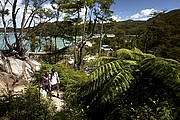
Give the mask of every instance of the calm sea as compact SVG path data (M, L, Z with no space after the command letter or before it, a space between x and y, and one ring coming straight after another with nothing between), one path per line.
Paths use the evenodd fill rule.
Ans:
M6 50L7 49L4 43L5 43L4 40L3 33L0 33L0 50ZM63 48L64 46L63 41L63 39L59 37L58 38L57 36L56 41L57 48ZM14 43L15 43L15 38L13 33L8 33L7 36L8 40L11 45ZM44 38L40 38L41 43L40 46L39 45L36 51L43 51L41 49L41 47L42 49L45 44L45 39ZM26 39L23 43L24 47L29 50L30 50L30 41L26 41ZM55 45L55 38L52 38L52 43L54 47ZM66 40L64 40L64 41L66 44L67 46L68 41Z

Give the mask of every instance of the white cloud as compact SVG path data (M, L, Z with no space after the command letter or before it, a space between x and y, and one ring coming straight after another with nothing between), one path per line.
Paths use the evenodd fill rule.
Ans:
M116 21L121 21L123 19L118 15L114 15L113 14L112 19Z
M133 15L129 18L136 19L137 19L141 17L142 15L139 13L137 13Z
M152 9L146 9L141 11L141 13L143 16L147 16L151 14L151 13L155 11L153 7Z
M138 13L134 14L135 15L130 16L130 19L138 19L143 20L141 19L146 20L149 18L150 18L150 14L154 13L152 12L156 12L158 11L153 8L150 9L145 9L140 11L142 12Z

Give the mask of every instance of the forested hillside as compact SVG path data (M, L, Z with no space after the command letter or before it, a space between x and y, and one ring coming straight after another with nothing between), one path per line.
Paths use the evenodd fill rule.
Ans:
M116 29L112 29L112 32L110 30L109 33L112 33L116 34L116 38L109 40L110 41L105 43L109 43L113 47L117 46L119 48L131 48L136 47L147 53L153 53L154 55L163 57L168 58L172 58L177 60L180 61L180 28L179 30L180 24L180 10L178 9L179 10L175 10L165 13L160 13L156 15L152 18L146 21L133 21L131 20L114 23L114 28Z
M180 10L174 10L167 13L161 13L156 16L153 18L149 19L146 23L139 27L141 28L145 28L139 35L139 39L137 39L142 41L142 46L139 46L139 49L140 48L145 52L153 51L155 55L167 58L172 58L177 60L180 61L180 28L179 30L180 24Z

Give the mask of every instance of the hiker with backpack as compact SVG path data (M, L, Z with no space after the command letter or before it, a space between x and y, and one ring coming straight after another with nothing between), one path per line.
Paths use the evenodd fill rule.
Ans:
M60 83L59 79L58 74L55 70L53 67L51 70L50 78L51 84L51 94L53 90L54 91L57 93L57 97L59 97L59 83Z

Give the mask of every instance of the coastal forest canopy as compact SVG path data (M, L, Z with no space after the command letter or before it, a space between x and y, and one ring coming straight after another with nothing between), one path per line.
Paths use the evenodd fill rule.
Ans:
M180 59L179 53L180 49L179 38L179 32L180 34L179 28L180 10L172 10L172 11L165 13L161 13L150 19L146 21L139 21L129 20L116 22L116 21L109 22L104 24L104 34L115 34L115 38L107 38L103 40L103 44L107 44L115 50L119 48L131 48L136 47L143 51L143 52L157 54L155 55L167 58L171 58L179 61ZM75 27L72 20L67 20L69 21L57 21L53 23L45 23L39 24L39 25L32 28L32 31L35 31L34 35L38 36L40 34L43 36L56 36L64 38L68 40L72 40L74 35L73 31ZM97 23L95 28L93 32L95 34L99 34L100 32L100 23ZM13 28L9 27L11 28L7 28L7 32L13 32ZM56 32L52 32L52 30L55 30L54 25L55 23L58 30ZM82 34L79 30L78 36L82 35ZM3 28L1 28L0 30L2 34L3 32ZM43 29L43 33L42 31L41 29Z
M114 21L106 23L104 23L104 34L115 34L115 38L105 38L102 43L108 45L115 50L121 48L126 48L130 49L136 47L146 53L151 53L156 55L157 56L161 57L170 58L180 61L180 43L179 38L180 38L179 34L180 32L179 28L180 24L179 18L180 20L180 10L172 10L172 11L165 13L160 13L158 14L152 18L146 21L136 21L132 20L120 21L118 22ZM64 35L70 35L71 31L73 28L72 21L68 21L68 22L63 21L57 23L58 28L59 32L58 31L58 36L65 37ZM51 30L48 28L51 28L54 23L50 24L51 23L46 23L45 25L47 29L44 29L48 32L44 34L52 34ZM97 27L94 31L94 34L97 34L101 33L100 28L101 23L97 23ZM33 28L37 30L38 27ZM78 33L79 36L82 33Z

